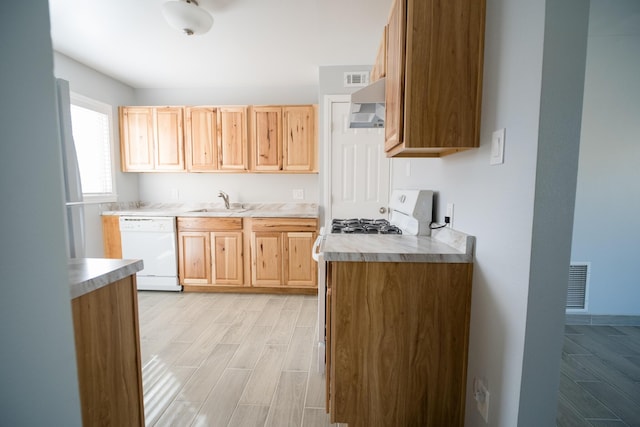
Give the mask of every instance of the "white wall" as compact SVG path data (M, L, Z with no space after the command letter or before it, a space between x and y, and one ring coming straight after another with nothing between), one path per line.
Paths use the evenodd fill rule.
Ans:
M113 108L112 112L113 160L115 164L115 188L120 202L135 201L139 200L138 185L138 179L137 174L125 174L120 171L120 151L118 105L128 105L134 103L134 89L78 62L58 52L54 52L55 76L69 81L71 91L95 100L111 105ZM102 231L99 205L95 204L85 205L85 223L86 257L103 257Z
M470 345L468 369L466 426L484 426L470 393L474 376L486 378L491 396L489 426L555 426L556 400L562 330L570 248L582 90L580 75L584 70L584 50L580 61L580 33L585 40L588 2L580 0L557 2L487 0L481 147L439 159L393 159L393 186L438 190L436 218L442 223L447 202L455 204L453 227L478 237L474 269ZM506 127L505 164L489 166L491 132ZM575 54L567 53L569 41ZM405 175L410 162L410 176Z
M0 57L5 58L0 64L1 86L0 145L0 197L2 201L0 276L2 291L0 305L0 426L81 426L81 421L65 245L61 154L56 111L53 61L47 0L25 2L1 2L0 10Z
M590 25L589 30L584 103L572 255L572 262L590 261L591 265L587 313L610 315L640 315L640 290L636 271L638 247L637 242L640 237L640 144L640 36L640 2L632 0L591 0Z
M220 202L217 197L218 190L223 190L229 194L232 201L257 202L295 202L318 203L318 174L226 174L206 173L198 174L176 173L167 174L161 173L139 173L140 200L146 202ZM257 70L255 87L238 87L191 89L136 89L135 105L249 105L272 104L317 104L317 86L260 87L259 70ZM304 189L304 200L293 200L292 189ZM173 198L174 190L178 192L178 199Z

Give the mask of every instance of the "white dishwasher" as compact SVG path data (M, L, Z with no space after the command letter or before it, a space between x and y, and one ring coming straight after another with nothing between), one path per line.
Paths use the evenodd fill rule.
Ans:
M137 273L137 290L181 291L177 270L176 229L175 217L125 216L121 216L119 220L122 249L122 255L124 259L142 259L145 267Z

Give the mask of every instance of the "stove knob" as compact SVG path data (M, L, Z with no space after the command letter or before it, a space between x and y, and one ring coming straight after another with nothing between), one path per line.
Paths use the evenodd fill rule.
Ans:
M386 213L387 209L384 207L380 207L379 209L379 213L382 214Z

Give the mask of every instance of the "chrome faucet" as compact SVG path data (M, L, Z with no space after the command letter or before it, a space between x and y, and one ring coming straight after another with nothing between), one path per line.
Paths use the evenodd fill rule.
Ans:
M230 209L229 196L228 194L221 190L219 190L218 197L219 197L223 198L225 206L226 209Z

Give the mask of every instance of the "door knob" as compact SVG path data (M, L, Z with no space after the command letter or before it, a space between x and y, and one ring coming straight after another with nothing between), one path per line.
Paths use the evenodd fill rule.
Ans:
M379 209L379 213L382 214L386 213L386 211L387 211L385 207L380 207Z

